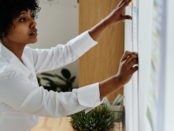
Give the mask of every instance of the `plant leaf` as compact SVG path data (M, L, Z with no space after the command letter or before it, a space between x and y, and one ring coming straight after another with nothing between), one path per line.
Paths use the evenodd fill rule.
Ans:
M60 76L59 75L55 75L56 77L66 82L66 80Z
M72 83L73 83L76 77L77 76L75 76L71 78L70 81Z
M41 78L50 82L55 83L54 81L48 78L44 77Z
M63 69L62 68L61 73L64 77L64 78L69 79L70 79L71 75L70 71L67 69Z
M49 86L43 86L43 88L49 91L51 90L51 87Z
M104 106L99 106L92 110L86 114L84 113L86 112L82 111L78 113L74 114L69 117L71 117L71 121L70 122L72 127L77 130L80 131L101 131L112 130L114 129L115 123L113 111L109 110L108 106L105 103Z
M49 73L41 73L41 75L50 76L50 77L54 77L56 76Z
M68 92L70 89L70 87L66 85L65 85L61 84L63 85L57 86L64 92Z
M38 76L37 79L39 86L41 86L41 80Z

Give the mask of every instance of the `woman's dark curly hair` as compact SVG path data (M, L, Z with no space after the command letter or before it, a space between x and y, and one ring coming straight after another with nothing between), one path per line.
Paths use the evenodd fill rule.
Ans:
M32 16L33 19L36 19L38 17L37 14L41 9L41 7L39 7L39 1L37 0L0 0L0 41L2 38L2 32L4 32L5 36L8 35L8 30L10 29L10 25L13 25L12 21L13 19L18 17L23 10L27 11L27 9L30 9L33 15Z

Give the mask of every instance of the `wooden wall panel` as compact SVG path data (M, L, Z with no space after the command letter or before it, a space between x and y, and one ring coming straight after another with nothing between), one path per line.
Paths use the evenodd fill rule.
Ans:
M104 33L102 35L98 40L98 44L82 56L79 60L79 87L85 86L91 84L98 82L100 82L112 76L117 74L120 59L123 54L124 50L124 24L125 23L121 22L106 29ZM95 25L108 15L118 4L120 0L79 0L79 32L80 34L89 29ZM123 93L123 89L121 89L107 96L108 99L111 103L119 93Z

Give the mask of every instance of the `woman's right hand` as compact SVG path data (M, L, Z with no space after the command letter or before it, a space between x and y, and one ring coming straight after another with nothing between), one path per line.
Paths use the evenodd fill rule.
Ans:
M122 57L120 61L120 64L118 72L116 76L119 80L122 86L123 85L124 85L129 82L133 74L138 70L138 66L135 65L138 64L138 53L136 52L132 52L126 51Z
M108 95L113 92L124 86L125 84L129 82L133 74L138 70L138 66L134 66L137 64L138 64L138 53L136 52L132 52L126 51L120 61L119 71L118 71L117 75L115 75L99 83L100 96L100 100L101 100Z

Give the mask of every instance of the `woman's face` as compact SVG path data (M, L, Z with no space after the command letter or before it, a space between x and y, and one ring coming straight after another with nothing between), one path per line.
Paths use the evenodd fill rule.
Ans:
M31 43L36 43L37 41L37 35L30 35L36 28L37 23L33 19L32 15L31 10L30 11L29 8L27 13L24 9L24 11L21 11L20 16L18 18L14 18L13 20L13 24L9 30L8 33L8 37L5 37L6 40L4 41L8 42L22 44L26 44L24 45Z

